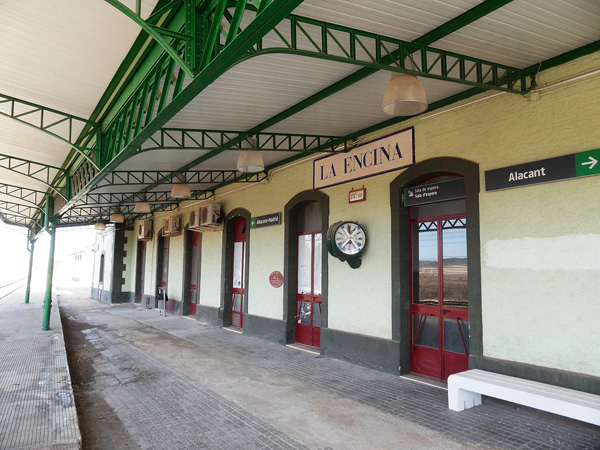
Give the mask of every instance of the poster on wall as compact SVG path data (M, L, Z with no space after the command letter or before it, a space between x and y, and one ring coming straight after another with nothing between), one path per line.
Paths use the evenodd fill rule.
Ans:
M415 164L414 126L389 136L358 146L349 152L332 154L313 161L313 189L319 189L377 175L411 166Z

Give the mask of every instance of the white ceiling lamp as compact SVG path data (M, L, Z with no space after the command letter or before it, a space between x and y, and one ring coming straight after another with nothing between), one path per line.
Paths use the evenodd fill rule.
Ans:
M134 208L134 213L142 214L146 214L151 213L151 210L150 205L147 201L145 194L142 198L142 201L136 202Z
M180 174L176 176L180 182L173 185L171 192L170 197L176 199L185 199L191 197L191 191L189 186L186 182L184 174Z
M99 231L104 231L106 227L105 223L101 220L98 220L94 225L94 230Z
M124 223L124 215L118 211L117 212L110 215L109 222L114 223Z
M416 76L402 73L392 73L392 77L386 88L383 98L382 105L383 112L391 116L410 116L422 113L427 110L428 106L425 90L422 84ZM406 59L405 68L411 70L417 70L411 60Z
M255 173L264 171L265 167L264 161L259 151L255 149L257 147L255 138L249 137L245 140L247 140L254 149L251 150L244 150L239 154L237 162L237 171L245 173Z

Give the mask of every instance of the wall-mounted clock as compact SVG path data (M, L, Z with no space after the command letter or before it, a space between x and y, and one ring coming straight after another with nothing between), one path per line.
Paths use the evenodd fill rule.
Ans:
M334 223L330 226L327 232L327 247L330 254L342 261L347 261L351 268L359 268L362 262L361 258L365 248L367 241L365 230L356 222L348 221L342 221Z

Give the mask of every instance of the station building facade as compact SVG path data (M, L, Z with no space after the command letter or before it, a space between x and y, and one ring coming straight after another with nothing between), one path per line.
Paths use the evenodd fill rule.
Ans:
M414 373L441 380L456 371L479 368L600 394L600 204L596 198L600 188L600 164L594 151L600 148L600 77L590 72L600 65L600 54L596 53L538 73L538 89L525 96L499 93L485 94L362 137L361 149L385 137L411 134L412 142L400 152L414 152L414 160L402 168L317 188L314 181L329 175L318 168L323 154L276 169L260 184L223 187L211 200L182 202L177 211L154 215L152 240L138 241L139 221L130 230L119 225L98 235L92 296L107 302L130 302L155 308L159 287L165 288L171 313L195 316L197 320L284 344L299 343L329 356L394 373ZM339 221L358 223L367 236L359 268L353 268L327 251L327 230ZM190 210L211 203L219 203L223 223L215 229L189 231ZM408 207L408 194L444 189L458 183L462 187L443 201L422 200ZM179 236L162 237L165 217L181 216L183 230ZM268 226L253 226L253 218L281 215ZM349 202L349 193L363 189L364 201ZM560 174L551 179L550 166Z

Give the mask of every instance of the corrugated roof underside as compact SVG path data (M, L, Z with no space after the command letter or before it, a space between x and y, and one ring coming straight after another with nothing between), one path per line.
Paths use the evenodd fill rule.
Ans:
M140 30L136 24L103 0L89 0L82 4L66 0L24 1L17 0L0 1L0 15L2 22L0 29L0 59L2 66L0 73L1 93L16 97L86 118L90 115L117 69L127 53ZM150 12L156 1L144 1L143 10ZM134 5L135 1L127 0L126 4Z
M587 0L516 0L435 43L436 47L472 56L518 67L526 67L583 46L600 39L600 2Z
M483 0L327 0L305 0L294 12L294 14L318 19L341 25L408 41L412 41L481 3Z
M255 57L240 63L223 75L193 100L167 124L167 127L215 130L231 130L246 131L340 79L354 72L356 67L349 65L293 55L274 54Z

